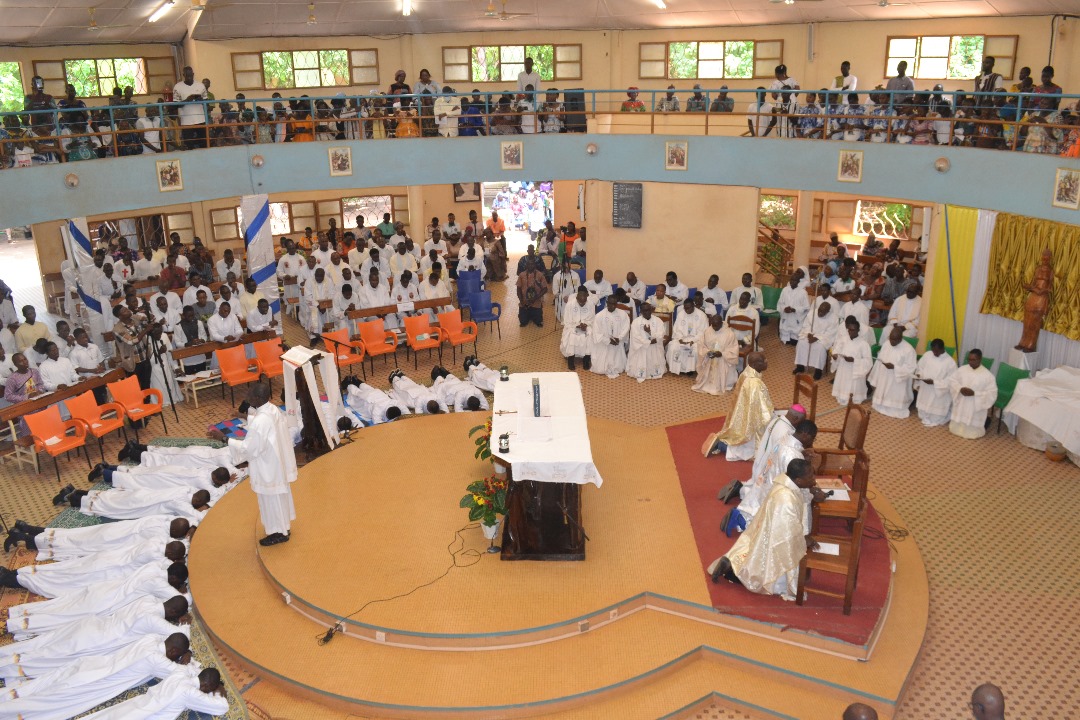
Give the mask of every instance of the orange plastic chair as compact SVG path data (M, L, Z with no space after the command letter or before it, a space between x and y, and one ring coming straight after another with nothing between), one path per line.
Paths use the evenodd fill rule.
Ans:
M259 381L261 370L258 360L249 360L246 356L245 346L238 345L233 347L219 349L214 351L221 373L223 383L229 386L231 402L235 405L234 386ZM221 391L224 398L224 384Z
M87 432L97 440L102 463L106 462L103 453L103 437L108 434L120 430L127 441L126 429L124 425L125 413L123 407L114 402L98 405L92 391L88 391L65 401L66 407L73 418L83 421L87 427ZM103 414L114 411L116 418L103 418Z
M167 427L163 410L163 396L161 391L153 388L144 390L139 386L137 377L131 375L123 380L111 383L107 385L114 402L122 407L128 419L132 421L145 420L156 414L160 415L166 435ZM138 428L134 426L137 442L139 437Z
M418 367L418 352L423 349L428 349L429 353L434 349L438 349L440 362L442 358L441 346L444 340L444 334L440 328L432 326L427 315L409 316L404 318L404 322L407 344L407 356L409 348L413 351L414 359L414 368Z
M374 357L383 355L385 364L387 355L393 352L395 360L395 367L398 367L397 354L398 340L393 332L386 331L382 320L373 320L358 324L358 328L360 339L370 363L374 375Z
M363 343L350 340L347 328L322 334L326 352L334 354L334 361L339 371L359 363L366 380L366 371L363 367L363 362L365 358L365 347Z
M253 346L258 366L263 376L269 381L284 374L284 370L281 358L283 351L281 337L254 343Z
M36 452L43 450L53 457L58 484L61 481L56 457L62 453L82 448L87 458L88 465L92 465L84 446L88 427L83 421L75 418L65 421L61 419L59 405L52 405L42 411L24 416L24 420L29 428ZM68 431L73 431L74 435L68 435Z
M445 338L452 346L454 360L456 363L456 347L470 342L474 343L474 355L477 351L477 335L478 329L475 322L467 321L462 321L460 309L456 309L451 311L438 314L438 321Z

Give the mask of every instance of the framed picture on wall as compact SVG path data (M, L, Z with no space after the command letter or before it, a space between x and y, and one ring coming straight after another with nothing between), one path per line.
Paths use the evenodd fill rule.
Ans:
M501 158L501 170L523 170L523 144L519 141L500 142Z
M353 174L351 158L351 148L347 147L329 147L328 154L331 177L350 176Z
M1065 168L1058 168L1056 173L1052 203L1053 207L1075 210L1080 209L1080 170Z
M671 141L665 143L665 170L672 170L683 171L687 170L688 164L688 142L684 141Z
M454 201L460 203L479 202L481 198L481 184L478 182L471 182L467 183L453 183Z
M857 151L841 150L839 154L838 171L837 179L841 182L850 182L857 183L861 182L863 166L863 151Z
M160 192L164 192L179 191L183 190L183 184L181 166L181 161L178 159L170 159L156 161L156 170L158 186Z

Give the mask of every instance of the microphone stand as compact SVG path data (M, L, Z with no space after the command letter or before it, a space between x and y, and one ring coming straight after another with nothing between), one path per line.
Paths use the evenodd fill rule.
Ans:
M166 393L169 399L174 415L175 420L179 424L178 413L173 395L171 389L171 384L169 380L170 375L166 375L166 370L163 359L158 346L158 341L149 336L149 338L154 357L162 373L162 378L164 382ZM171 366L168 371L174 379L175 377Z

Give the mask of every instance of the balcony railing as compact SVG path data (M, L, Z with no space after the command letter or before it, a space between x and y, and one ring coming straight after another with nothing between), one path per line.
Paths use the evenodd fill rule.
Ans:
M58 107L0 114L0 167L6 168L173 151L276 142L330 142L408 138L574 132L626 134L764 136L771 138L926 145L955 145L1076 157L1080 154L1080 117L1075 110L1080 95L1027 93L913 93L874 90L872 104L840 104L841 93L825 91L776 93L751 90L701 90L701 97L681 98L682 112L665 110L666 91L586 90L560 94L536 92L532 98L500 92L429 95L337 95L332 97L262 98L86 107ZM181 107L203 106L195 124L181 124Z

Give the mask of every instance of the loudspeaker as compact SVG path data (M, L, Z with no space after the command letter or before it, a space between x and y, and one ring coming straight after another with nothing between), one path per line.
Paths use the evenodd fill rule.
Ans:
M582 133L586 132L585 101L584 89L573 89L564 91L564 108L566 113L564 125L567 132L575 132Z

